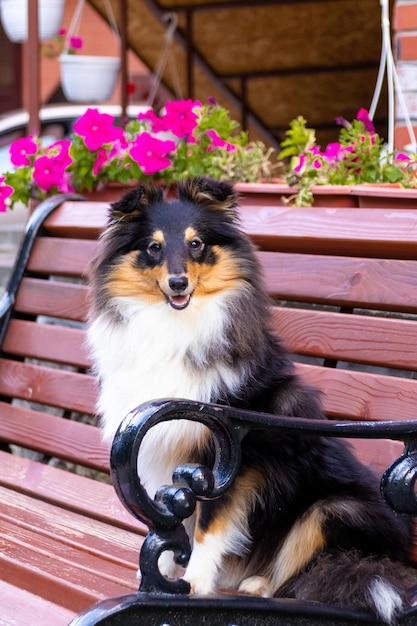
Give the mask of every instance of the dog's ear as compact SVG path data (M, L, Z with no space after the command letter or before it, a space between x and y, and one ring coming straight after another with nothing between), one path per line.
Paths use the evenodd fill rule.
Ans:
M124 194L120 200L111 204L111 208L109 216L110 224L118 222L132 220L138 217L146 209L153 204L159 202L163 199L163 193L162 188L152 184L144 185L142 184Z
M209 177L196 177L178 183L178 196L180 200L187 200L197 204L218 210L224 211L232 221L237 219L236 207L238 206L238 195L231 183L215 180Z

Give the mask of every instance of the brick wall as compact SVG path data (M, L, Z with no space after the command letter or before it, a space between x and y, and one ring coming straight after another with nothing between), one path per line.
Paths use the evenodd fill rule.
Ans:
M417 137L417 0L396 0L393 12L393 49L399 80L414 132ZM411 142L404 120L404 113L397 96L395 111L395 147L400 149Z

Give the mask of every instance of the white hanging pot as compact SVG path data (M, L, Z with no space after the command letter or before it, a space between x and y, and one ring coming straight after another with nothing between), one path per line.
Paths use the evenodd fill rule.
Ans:
M111 96L115 88L120 64L120 57L114 57L90 56L71 54L62 54L59 58L61 69L61 84L65 96L69 101L82 103L86 102L93 103L97 103L107 101Z
M17 44L28 40L28 0L0 0L0 14L3 27L9 39ZM65 4L65 0L38 0L38 17L39 39L41 41L52 38L58 34L62 22Z

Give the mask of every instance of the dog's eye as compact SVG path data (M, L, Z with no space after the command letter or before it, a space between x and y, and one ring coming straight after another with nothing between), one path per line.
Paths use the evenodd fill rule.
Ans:
M155 256L159 255L162 249L162 244L156 241L152 241L147 247L147 251L150 255Z
M204 243L198 238L194 238L194 239L190 241L190 247L193 252L197 252L202 251L204 247Z

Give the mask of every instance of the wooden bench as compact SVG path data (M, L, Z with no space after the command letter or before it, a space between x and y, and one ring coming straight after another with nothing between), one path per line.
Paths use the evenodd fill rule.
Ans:
M7 292L0 304L2 348L0 359L0 495L1 542L0 557L0 614L6 623L61 626L97 601L136 592L138 553L148 528L126 511L109 483L109 449L103 445L94 415L96 386L84 344L84 324L88 309L88 289L82 277L95 248L97 235L105 223L109 204L65 196L46 200L31 217ZM329 417L338 420L415 420L417 403L417 217L417 209L290 208L274 205L274 199L252 196L242 184L242 223L259 247L269 289L276 302L274 313L276 328L298 360L301 375L323 391L323 405ZM353 440L361 459L381 474L402 451L402 444L392 440ZM410 548L410 557L417 563L417 537ZM101 623L87 616L82 624Z

